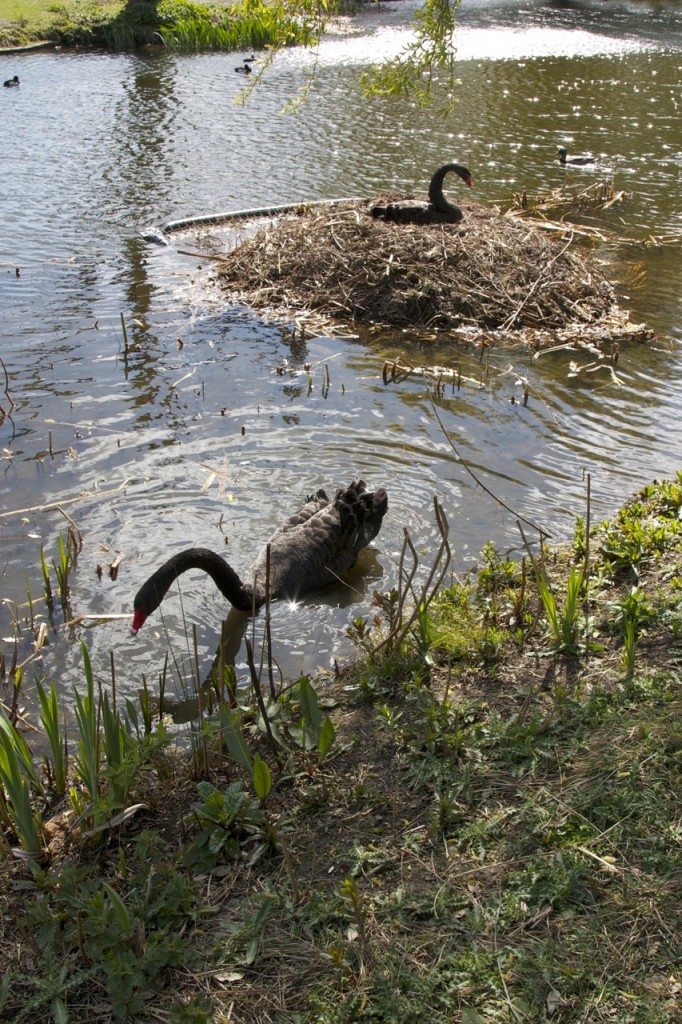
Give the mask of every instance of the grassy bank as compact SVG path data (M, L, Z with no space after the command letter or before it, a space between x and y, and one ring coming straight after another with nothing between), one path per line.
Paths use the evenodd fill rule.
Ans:
M206 5L185 0L165 0L125 4L108 0L68 0L64 3L47 4L38 0L0 0L0 45L7 46L26 44L37 39L45 39L61 45L100 47L119 50L132 49L149 44L183 52L216 49L262 48L309 43L321 24L322 10L301 8L295 12L280 0L236 0L232 3Z
M51 40L57 43L56 27L65 22L75 23L81 19L89 21L98 20L106 23L114 20L120 13L125 5L119 0L100 0L96 2L80 0L67 0L63 3L49 3L44 0L0 0L0 46L22 45L38 40Z
M409 584L377 598L371 617L351 624L360 660L333 680L302 680L280 692L266 665L235 689L234 673L217 659L214 690L201 702L185 754L176 750L144 690L140 705L116 703L109 681L100 684L84 649L84 684L67 766L57 710L46 690L42 706L50 753L39 771L6 718L0 733L0 776L4 784L0 951L7 974L0 990L0 1016L13 1021L132 1019L340 1024L345 1021L516 1022L663 1024L678 1019L679 852L680 660L682 656L682 478L648 486L611 521L588 531L579 521L570 549L530 550L522 563L508 562L488 546L472 579L411 594ZM447 567L445 538L433 580ZM16 666L5 665L5 678L16 691Z

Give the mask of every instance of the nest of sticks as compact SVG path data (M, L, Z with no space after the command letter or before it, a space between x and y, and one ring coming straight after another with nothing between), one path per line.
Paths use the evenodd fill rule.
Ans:
M630 323L627 313L618 307L614 290L587 252L517 219L479 205L467 204L461 224L403 225L374 220L368 212L377 199L311 206L278 218L217 260L220 285L254 307L313 321L313 326L367 323L381 326L447 330L473 340L527 345L536 349L583 339L597 347L624 339L646 340L651 334L645 326ZM402 197L383 195L378 201L399 202Z

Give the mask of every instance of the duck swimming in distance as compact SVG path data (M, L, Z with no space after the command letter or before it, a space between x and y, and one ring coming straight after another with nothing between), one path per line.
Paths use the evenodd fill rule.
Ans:
M3 84L6 88L15 87L19 87L20 83L18 76L14 75L12 79L5 80Z
M248 63L246 63L242 66L239 66L234 69L236 73L246 74L247 75L252 73L252 69Z
M568 150L564 147L558 147L558 160L561 165L582 166L595 164L595 159L588 155L582 155L568 156Z
M268 546L270 550L269 593L271 598L287 597L294 600L301 594L335 582L354 565L359 553L378 534L388 507L388 498L384 488L370 493L361 479L338 491L331 502L323 490L319 490L275 532L242 579L220 554L206 548L188 548L171 557L145 581L134 598L133 634L137 633L150 614L158 608L175 579L188 570L196 568L207 573L224 596L237 610L250 613L266 602L266 571Z

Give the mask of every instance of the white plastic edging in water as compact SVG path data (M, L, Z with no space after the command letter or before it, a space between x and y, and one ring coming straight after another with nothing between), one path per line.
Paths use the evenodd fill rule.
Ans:
M212 225L237 220L262 217L305 209L321 205L332 205L347 202L354 202L359 201L356 197L311 201L303 201L295 203L277 205L264 208L258 208L196 216L170 221L162 227L163 234L167 234L200 225Z

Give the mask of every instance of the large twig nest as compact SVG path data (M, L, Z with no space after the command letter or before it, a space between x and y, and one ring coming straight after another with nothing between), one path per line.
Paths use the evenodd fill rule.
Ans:
M540 347L556 343L558 331L563 340L583 330L594 343L640 332L617 306L614 291L588 253L512 217L504 216L479 205L466 205L462 225L401 225L375 220L367 212L377 199L303 208L297 213L279 218L219 260L220 283L257 308L274 308L295 314L310 310L343 321L429 328L472 329ZM396 202L402 197L382 196L380 200Z

